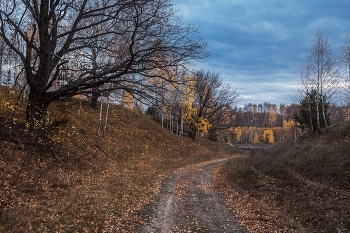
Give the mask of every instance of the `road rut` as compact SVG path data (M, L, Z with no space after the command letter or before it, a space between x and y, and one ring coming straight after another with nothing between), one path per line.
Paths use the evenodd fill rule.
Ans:
M248 232L245 227L239 224L234 212L226 205L223 197L216 193L213 187L213 172L215 168L223 163L226 159L222 159L208 162L182 169L168 177L164 180L161 193L152 204L150 204L144 212L145 223L136 232L228 232Z

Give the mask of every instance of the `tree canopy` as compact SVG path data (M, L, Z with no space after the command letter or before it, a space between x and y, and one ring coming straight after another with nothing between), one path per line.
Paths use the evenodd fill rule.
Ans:
M202 59L207 57L206 42L198 36L200 29L192 25L183 25L170 0L124 0L118 1L96 0L9 0L0 2L0 36L8 49L12 51L18 58L24 73L26 83L29 87L29 99L27 109L27 120L32 128L44 121L47 108L50 103L63 97L97 92L101 93L109 90L124 89L136 95L146 95L146 91L151 91L144 79L160 78L166 82L174 82L167 77L159 74L155 75L152 71L156 69L165 70L169 67L175 67L190 63L194 60Z

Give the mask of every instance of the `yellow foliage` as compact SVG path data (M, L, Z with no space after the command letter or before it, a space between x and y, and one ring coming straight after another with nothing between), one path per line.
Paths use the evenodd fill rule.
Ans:
M195 119L194 119L197 113L197 108L192 106L192 103L184 103L183 106L183 110L184 110L183 114L183 118L185 122L190 123L190 122L194 123L195 121Z
M236 140L239 141L241 140L242 133L242 129L239 127L238 127L234 129L234 132L236 136Z
M274 143L274 137L272 129L266 129L268 130L264 130L263 136L263 140L267 143L272 144Z
M284 120L283 127L284 129L288 130L294 127L295 122L292 120L286 121L288 120Z
M260 142L258 132L256 131L254 131L252 141L253 144L258 144Z
M123 101L124 107L128 108L129 109L133 109L133 105L134 99L133 95L126 91L125 90L123 97Z
M208 119L201 117L200 117L196 123L196 127L198 132L207 133L208 133L209 129L211 128L211 124L209 123Z
M11 112L15 111L16 107L16 91L13 89L7 89L9 90L4 90L5 93L0 93L0 107L1 111L11 111Z

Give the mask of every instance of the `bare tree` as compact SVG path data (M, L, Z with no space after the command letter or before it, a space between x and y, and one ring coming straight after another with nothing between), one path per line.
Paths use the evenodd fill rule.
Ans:
M211 125L211 131L216 132L214 130L225 129L231 126L233 122L228 118L228 114L232 114L233 112L232 105L237 102L238 95L237 91L228 84L224 84L217 74L212 73L201 70L195 73L196 80L195 89L195 101L194 103L197 110L195 117L197 119L204 118L208 119L208 120ZM189 130L189 137L194 139L196 135L197 131L194 124L191 124Z
M197 36L199 29L191 25L185 25L181 24L179 17L173 8L170 0L123 0L117 1L95 0L9 0L0 2L0 35L8 47L18 55L25 71L26 80L29 86L29 98L26 115L27 121L33 130L36 124L41 124L45 119L47 108L51 102L67 96L73 96L77 94L91 93L92 88L99 87L107 83L114 83L118 88L122 88L127 74L138 74L150 77L150 71L179 65L190 62L195 59L201 59L207 56L205 49L206 43ZM59 86L55 85L64 69L68 69L70 76ZM95 51L97 62L96 67L88 57ZM21 43L13 43L12 38L16 38ZM135 85L140 83L136 80ZM106 85L107 89L112 87ZM161 77L166 81L166 77Z
M299 84L298 92L300 96L299 100L303 100L305 96L310 95L314 90L316 94L315 98L316 114L317 129L320 130L321 126L320 119L323 118L323 122L325 122L328 129L328 126L326 118L327 114L325 107L326 103L337 93L339 86L339 77L335 65L335 59L333 58L331 46L327 38L325 38L320 30L317 30L313 38L312 47L307 55L305 64L301 67L301 73L299 79ZM310 117L310 121L314 120ZM311 121L309 125L313 125ZM313 114L310 111L310 116Z
M346 38L346 39L342 45L341 46L341 50L340 63L343 69L344 74L344 78L345 90L349 95L350 91L350 36L349 34Z

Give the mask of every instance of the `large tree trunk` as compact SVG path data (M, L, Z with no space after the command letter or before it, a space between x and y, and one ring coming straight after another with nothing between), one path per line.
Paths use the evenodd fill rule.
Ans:
M44 94L31 89L29 94L29 98L26 110L26 121L31 132L39 131L44 129L46 124L46 120L47 110L50 103L51 102L48 97Z
M194 140L195 140L196 135L197 133L197 129L194 124L190 123L189 126L188 133L188 137Z
M92 95L90 101L90 107L95 110L99 109L98 108L98 99L100 95L100 93L96 92L92 92Z

